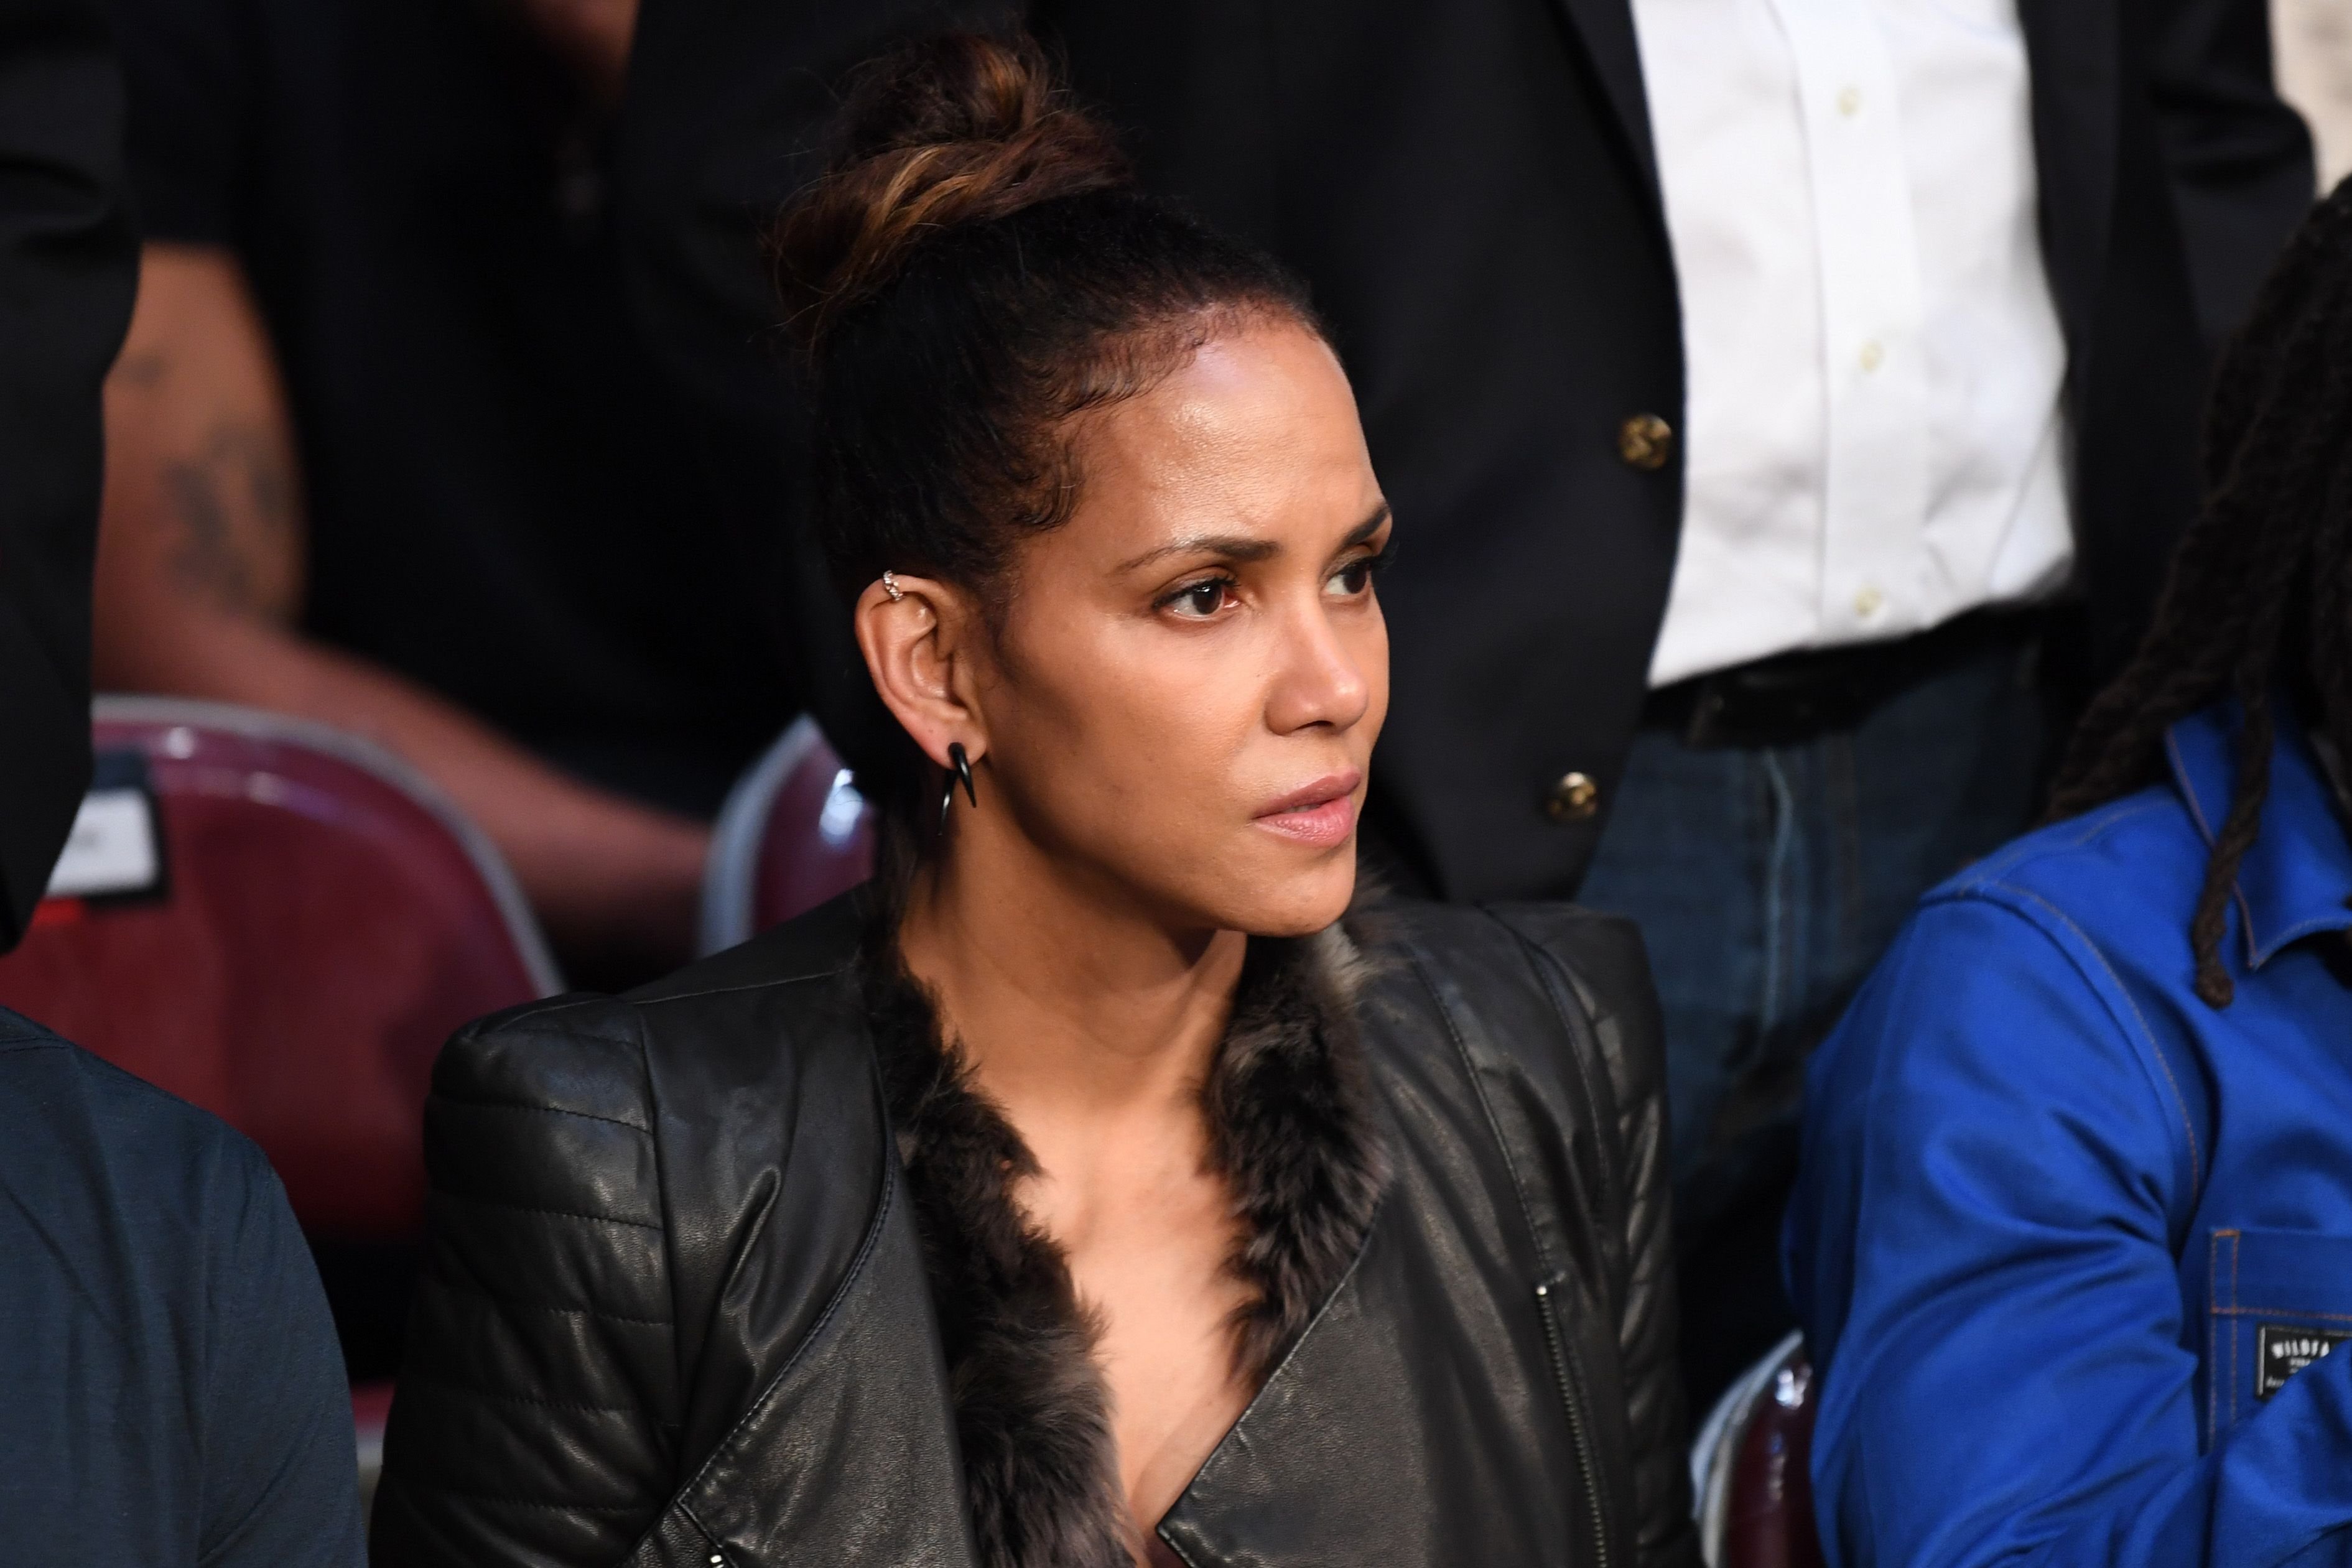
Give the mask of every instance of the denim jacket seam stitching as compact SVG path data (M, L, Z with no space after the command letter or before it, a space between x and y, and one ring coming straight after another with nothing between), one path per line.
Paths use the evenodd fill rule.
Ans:
M1969 870L1941 892L1928 895L1934 903L1980 895L1991 890L2011 888L2008 879L2020 870L2058 855L2078 851L2144 817L2163 812L2170 803L2160 798L2119 803L2076 821L2072 834L2053 830L2050 841L2033 843L2031 848L2014 855L2000 850Z
M2163 1050L2158 1045L2145 1015L2091 938L2070 916L2036 893L2009 884L1996 884L1999 892L2021 902L2030 903L2063 926L2081 947L2129 1011L2144 1055L2153 1058L2173 1098L2173 1106L2188 1145L2192 1192L2201 1192L2204 1183L2204 1162L2186 1099ZM2080 973L2083 962L2063 944L2056 944ZM2102 1007L2114 1019L2114 1005L2102 996ZM2030 924L2041 924L2028 916Z

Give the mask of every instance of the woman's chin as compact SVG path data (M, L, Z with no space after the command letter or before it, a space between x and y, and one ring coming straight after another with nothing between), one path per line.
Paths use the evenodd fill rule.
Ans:
M1302 869L1294 864L1263 883L1263 894L1224 924L1226 928L1267 937L1296 937L1312 935L1331 925L1346 914L1355 892L1357 867L1353 838L1319 857L1319 862Z

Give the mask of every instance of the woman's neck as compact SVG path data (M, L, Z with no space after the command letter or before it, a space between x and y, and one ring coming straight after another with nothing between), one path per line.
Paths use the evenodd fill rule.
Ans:
M1075 885L1050 864L1020 871L972 862L993 856L952 856L918 876L899 930L900 952L909 972L935 994L947 1036L958 1039L982 1088L1008 1110L1034 1145L1047 1128L1111 1130L1134 1119L1156 1121L1172 1111L1192 1114L1228 1018L1247 945L1241 933L1173 930L1132 906Z

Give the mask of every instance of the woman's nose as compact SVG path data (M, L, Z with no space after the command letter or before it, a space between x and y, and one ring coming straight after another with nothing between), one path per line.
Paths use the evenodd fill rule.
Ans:
M1286 618L1275 680L1268 696L1267 722L1276 733L1288 733L1320 725L1345 731L1365 716L1371 699L1371 685L1360 661L1362 639L1345 638L1318 594L1315 602Z

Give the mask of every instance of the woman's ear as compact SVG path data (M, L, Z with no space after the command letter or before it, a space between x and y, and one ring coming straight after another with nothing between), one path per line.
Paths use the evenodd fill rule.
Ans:
M947 767L950 743L961 743L970 760L977 761L988 749L984 726L970 699L974 675L971 638L974 608L960 591L937 580L892 574L887 582L877 580L861 594L853 611L856 637L879 696L919 748L937 765Z

